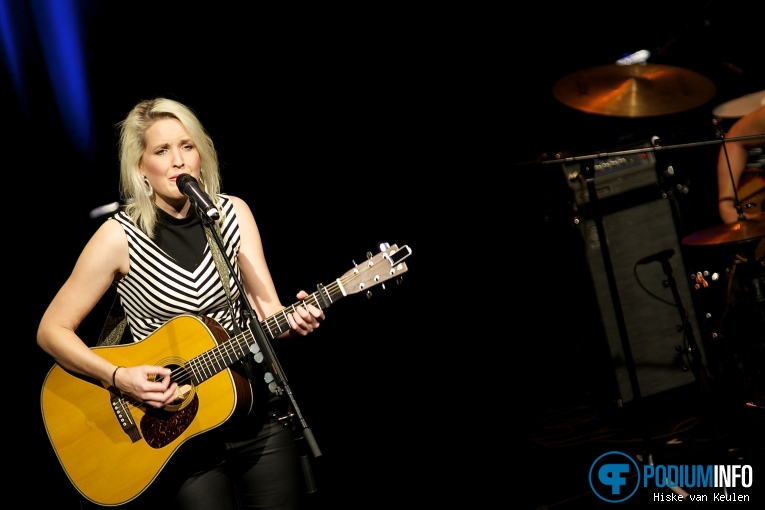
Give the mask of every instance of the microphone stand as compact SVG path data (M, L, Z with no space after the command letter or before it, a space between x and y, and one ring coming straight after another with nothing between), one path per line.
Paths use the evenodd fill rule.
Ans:
M668 257L660 259L664 271L667 276L667 284L670 288L677 307L680 318L683 334L688 341L689 347L687 351L690 355L691 359L691 368L697 380L700 384L703 392L706 396L711 396L711 390L709 377L702 362L702 355L694 335L692 326L689 321L689 315L687 311L683 306L676 282L673 276L673 271ZM677 347L678 352L682 351L682 347Z
M740 202L737 188L734 176L732 170L728 154L725 133L716 118L713 122L715 126L719 139L720 137L722 150L725 156L728 173L730 177L734 198L734 206L737 212L737 216L739 221L747 220L743 211L743 207Z
M233 279L238 289L250 329L256 337L256 342L264 356L264 361L271 369L272 374L275 378L275 392L278 396L286 392L293 410L292 414L296 417L302 428L302 436L297 438L298 446L302 444L301 440L305 439L315 459L322 455L311 430L303 417L294 395L289 385L286 375L279 362L272 346L261 326L258 318L247 299L246 294L240 281L234 277ZM200 216L204 225L212 234L221 253L225 254L224 244L218 232L214 227L213 220L200 208ZM307 492L311 493L316 491L313 475L308 457L301 452L300 459L304 472ZM222 256L225 261L232 276L236 274L228 257ZM293 416L287 416L285 420Z
M664 272L667 276L666 285L670 287L680 318L682 328L677 329L683 332L683 336L687 339L689 347L686 352L690 355L692 371L701 388L703 395L706 399L707 410L713 421L712 452L716 461L720 449L719 444L720 435L719 430L719 411L712 390L708 374L702 362L702 355L694 335L692 326L689 320L689 315L682 302L668 257L662 257L661 262ZM679 487L669 487L676 493L687 498L688 494ZM682 353L684 347L676 346L677 353ZM722 490L727 495L727 487ZM684 365L683 370L688 370Z
M715 140L685 143L672 145L661 145L657 136L657 141L654 142L651 147L645 147L613 151L601 151L593 153L573 156L567 156L563 153L559 152L553 155L553 159L549 159L546 153L534 160L518 162L514 166L555 165L609 157L620 156L632 154L653 152L654 153L662 151L722 144L723 140ZM765 134L757 134L736 137L726 139L726 141L742 141L758 139L765 139Z

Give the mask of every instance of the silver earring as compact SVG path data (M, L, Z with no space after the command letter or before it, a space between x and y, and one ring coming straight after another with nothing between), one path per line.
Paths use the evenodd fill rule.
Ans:
M152 196L154 191L152 186L151 184L145 176L144 177L144 182L147 187L146 192L145 190L146 195L150 197Z

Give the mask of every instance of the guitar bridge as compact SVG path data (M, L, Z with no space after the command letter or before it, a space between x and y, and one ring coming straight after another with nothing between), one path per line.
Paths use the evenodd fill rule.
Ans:
M130 438L133 444L141 439L141 434L129 408L122 394L111 392L111 406L123 430Z

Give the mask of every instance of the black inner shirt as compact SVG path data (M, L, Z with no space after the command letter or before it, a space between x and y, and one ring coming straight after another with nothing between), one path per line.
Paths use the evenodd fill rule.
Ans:
M195 209L191 207L186 218L179 219L171 216L158 207L158 222L155 228L155 241L159 247L176 261L178 265L191 272L202 262L207 241L203 225Z

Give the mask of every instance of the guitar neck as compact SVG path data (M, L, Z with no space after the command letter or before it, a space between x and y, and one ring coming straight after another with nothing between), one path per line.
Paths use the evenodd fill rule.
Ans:
M241 333L205 352L189 361L186 367L188 378L196 384L201 383L245 357L257 343L252 331L246 330ZM296 308L312 304L321 309L325 309L346 295L340 280L336 280L329 285L318 285L318 290L313 293L303 300L292 304L259 323L264 334L271 340L290 329L287 314L296 312Z
M370 252L366 261L350 270L327 285L318 285L317 290L304 299L285 308L260 322L259 326L269 341L290 329L288 318L288 314L296 312L298 307L313 305L322 310L327 308L345 296L366 291L393 278L397 278L408 270L404 260L411 255L412 251L408 246L399 247L393 244L373 257ZM191 371L190 378L198 384L225 369L251 352L256 353L258 346L251 330L247 330L221 343L212 349L196 357L188 363L187 370Z
M287 314L296 313L296 308L301 307L307 307L310 303L320 309L326 309L345 295L340 280L335 281L325 286L320 284L317 290L301 301L294 303L262 321L259 324L264 333L268 335L269 339L273 339L290 329Z

